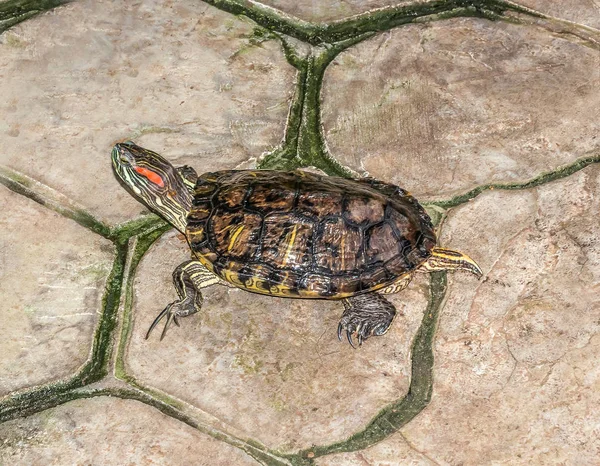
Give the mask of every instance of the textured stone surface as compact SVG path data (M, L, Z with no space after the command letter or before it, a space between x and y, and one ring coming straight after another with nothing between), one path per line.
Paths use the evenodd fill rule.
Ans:
M0 424L0 464L251 464L255 461L223 440L235 440L264 453L268 464L302 463L299 456L276 458L281 452L321 454L329 443L341 441L334 450L364 449L315 458L318 465L366 465L597 464L599 455L600 351L600 165L596 165L534 189L487 192L451 211L442 219L440 244L464 251L478 261L486 274L480 282L465 273L449 274L447 293L434 337L413 359L418 381L404 406L392 411L379 411L407 394L411 364L410 347L427 305L428 278L422 274L402 293L391 298L400 312L387 336L370 339L359 351L337 341L336 328L342 309L341 302L284 300L217 286L205 290L204 311L173 326L161 343L159 327L148 341L143 338L152 320L175 296L170 272L190 255L184 239L171 230L147 251L133 277L132 328L122 314L131 295L122 296L116 316L103 314L92 366L81 383L102 380L84 390L125 385L172 416L140 403L109 398L68 401L79 395L52 383L24 392L20 390L73 375L88 357L115 246L52 211L49 199L81 213L76 203L110 225L137 216L144 209L113 179L108 154L114 141L132 139L198 171L254 166L257 156L280 142L293 86L306 90L304 122L299 138L302 148L319 141L311 116L315 75L297 84L294 69L285 63L277 40L264 42L265 30L254 30L252 22L195 1L94 2L81 0L33 18L0 35L1 165L8 165L55 189L25 180L26 189L4 178L11 170L0 170L0 181L25 195L0 189L0 320L3 332L0 355L0 421L37 413ZM326 143L342 164L409 188L419 199L444 199L484 183L523 180L581 157L599 156L600 56L590 30L546 20L548 29L472 19L453 19L396 28L346 50L329 66L322 94ZM395 2L385 0L304 2L268 1L286 12L315 21L337 19ZM597 1L522 0L546 13L590 25L598 25ZM372 445L387 422L411 418L401 430ZM429 343L436 352L432 380L425 362ZM112 241L119 244L140 230L119 229ZM434 398L422 411L414 407L430 387ZM130 237L130 253L148 240L147 231L139 238ZM117 275L106 301L112 302L124 277ZM294 131L290 131L282 155L295 151ZM182 422L181 418L205 427L206 435ZM362 431L378 413L378 422Z
M395 5L400 5L408 3L415 3L414 1L404 0L312 0L305 1L283 0L267 0L262 3L276 8L307 21L324 22L339 20L375 9Z
M1 120L0 128L3 144L0 162L25 173L69 196L101 219L110 222L126 221L144 209L116 183L108 160L111 147L117 140L130 139L166 155L177 164L192 163L204 172L214 169L217 164L231 168L252 157L257 157L280 142L288 109L288 95L293 87L293 70L286 62L276 41L251 46L252 24L199 2L152 1L139 3L82 1L65 6L21 24L0 37Z
M571 161L598 146L600 111L600 57L597 51L553 36L541 29L475 19L458 19L404 27L381 34L342 53L326 72L324 84L323 119L329 146L334 156L356 170L366 170L373 176L398 183L419 197L440 198L487 182L523 180Z
M408 385L410 343L419 324L426 306L427 275L419 275L407 290L391 298L401 313L386 336L369 340L357 351L344 342L337 341L336 328L343 309L342 302L294 300L262 296L217 285L204 291L204 314L183 319L180 328L173 327L161 343L157 334L144 341L145 333L160 310L176 296L171 280L171 271L188 257L187 246L170 232L149 251L141 263L135 281L134 328L128 358L132 373L141 382L161 389L196 406L273 448L290 449L343 439L364 425L386 404L402 396Z
M600 3L596 0L519 0L517 3L554 17L571 21L596 28L600 28Z
M406 466L430 466L438 464L429 458L424 454L411 447L401 435L396 435L390 439L363 450L357 452L336 454L319 458L314 462L319 466L395 466L399 465Z
M437 334L434 396L431 405L403 430L404 435L418 451L443 464L539 464L543 463L594 464L600 453L597 428L600 418L596 407L600 401L600 380L597 363L600 340L600 229L599 222L600 168L593 167L562 181L524 192L490 192L451 213L441 239L455 247L467 248L480 262L487 276L477 288L457 274L451 279L448 297Z
M111 243L53 212L0 186L0 204L2 208L0 219L0 283L2 334L0 341L0 396L16 390L71 375L87 358L106 280L111 268L113 249Z
M216 465L254 465L259 464L241 451L226 444L215 440L202 433L139 402L114 398L105 397L74 401L33 416L8 422L0 426L0 464L42 465L77 464L171 464L211 466Z

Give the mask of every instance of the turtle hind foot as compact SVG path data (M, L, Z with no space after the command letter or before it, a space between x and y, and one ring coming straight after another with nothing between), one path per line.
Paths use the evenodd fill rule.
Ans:
M380 336L385 334L388 330L396 314L396 310L393 305L382 296L375 293L355 296L344 300L344 310L338 328L338 338L341 342L343 332L345 329L347 339L350 345L355 348L352 335L356 334L359 346L367 339L371 336Z
M181 300L172 302L156 317L146 334L145 339L148 339L151 333L161 320L166 317L166 321L160 337L161 342L163 340L170 325L173 321L178 326L180 326L179 319L181 317L185 317L198 312L193 299L188 298Z

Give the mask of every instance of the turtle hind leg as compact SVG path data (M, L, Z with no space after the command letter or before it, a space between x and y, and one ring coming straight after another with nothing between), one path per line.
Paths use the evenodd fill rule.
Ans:
M380 336L386 333L390 326L396 314L396 310L393 305L382 296L376 293L363 294L344 299L344 310L338 328L338 339L342 340L342 333L345 329L348 341L352 347L355 347L352 338L353 333L357 335L359 346L372 335Z
M201 289L220 282L221 281L218 277L203 266L200 262L191 260L183 263L176 268L173 273L173 280L175 287L180 299L169 304L156 318L153 322L148 331L145 338L148 339L149 335L162 319L166 317L166 321L160 339L162 340L166 334L166 332L172 322L179 326L178 318L188 316L200 311L203 301Z
M475 261L465 254L453 250L435 247L432 251L432 254L423 265L423 268L429 271L436 271L460 269L469 271L476 275L479 279L483 273Z

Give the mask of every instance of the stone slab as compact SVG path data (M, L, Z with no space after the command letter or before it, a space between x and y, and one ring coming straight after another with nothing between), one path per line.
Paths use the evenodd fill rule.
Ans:
M279 450L292 451L299 448L344 439L365 425L382 407L406 394L410 367L410 346L427 304L427 274L419 275L407 290L390 298L402 315L397 316L391 329L385 336L368 340L359 350L353 350L346 341L338 342L335 330L344 307L340 301L298 300L269 297L216 285L204 291L204 312L181 320L181 327L172 327L163 341L159 341L160 328L148 340L144 340L145 333L156 316L176 295L171 280L172 269L189 257L186 244L173 231L159 240L141 261L135 280L134 327L127 357L129 370L143 384L153 386L192 404L249 436Z
M401 185L420 199L444 198L485 183L521 181L572 161L599 147L600 97L600 54L591 48L554 36L541 29L476 19L454 19L427 24L411 25L383 33L340 54L326 71L323 92L323 121L328 144L333 155L343 163L360 172Z
M257 465L257 462L240 450L212 438L187 425L161 413L157 410L140 402L108 397L74 401L29 417L10 421L0 425L0 464L15 465L82 464L91 465L114 464L169 464L210 466Z
M260 2L273 7L304 20L315 22L331 22L384 7L416 2L407 0L318 0L302 1L300 2L292 0L265 0Z
M111 223L127 220L141 213L144 208L120 187L112 173L109 155L114 142L127 139L162 153L177 164L191 163L204 171L213 170L217 165L232 168L269 150L282 140L288 108L288 98L293 89L294 71L287 63L277 42L271 41L254 44L252 23L198 2L148 1L135 3L114 0L101 2L86 0L66 5L18 25L0 37L0 112L3 116L0 127L3 144L0 162L24 173L59 191L85 207L101 220Z
M0 396L12 391L55 380L73 374L86 360L90 350L94 328L100 312L106 279L112 266L114 248L110 242L69 220L0 185L0 203L2 210L0 221L0 284L2 332L0 343Z
M316 459L315 464L319 466L396 466L400 465L405 466L431 466L439 464L429 458L424 454L416 450L400 435L395 436L366 449L355 452L347 453L335 454L322 457Z
M545 14L558 18L567 20L596 28L600 28L600 4L595 0L518 0L518 4L531 8Z
M594 165L568 178L533 190L516 192L489 192L451 212L443 229L442 240L458 248L469 249L485 270L485 279L475 288L458 274L452 277L435 344L435 384L432 402L416 419L402 430L404 437L419 451L441 464L596 464L600 449L596 426L599 422L600 380L597 362L600 346L600 226L597 220L600 206L596 200L600 194L600 167Z

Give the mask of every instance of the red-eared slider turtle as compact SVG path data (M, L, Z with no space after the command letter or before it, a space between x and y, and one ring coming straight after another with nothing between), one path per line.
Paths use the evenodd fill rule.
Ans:
M163 317L167 317L161 340L172 321L198 312L202 304L201 289L214 284L228 284L251 292L281 297L343 300L345 309L338 327L338 338L345 330L349 343L353 344L351 336L356 333L359 344L372 335L384 335L396 314L395 308L383 295L397 292L406 287L415 271L465 269L481 277L481 271L474 261L460 252L435 247L436 238L430 218L417 201L402 188L370 178L355 180L324 176L303 171L230 170L207 173L198 176L189 166L176 168L158 154L127 142L116 145L112 152L113 170L129 192L185 235L192 250L193 258L174 269L173 280L180 299L168 305L157 317L148 331L147 337Z

